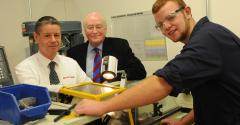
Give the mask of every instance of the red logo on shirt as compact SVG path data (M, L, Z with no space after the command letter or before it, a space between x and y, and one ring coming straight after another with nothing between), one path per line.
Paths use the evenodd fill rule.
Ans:
M67 76L63 77L63 79L74 78L76 77L74 76Z

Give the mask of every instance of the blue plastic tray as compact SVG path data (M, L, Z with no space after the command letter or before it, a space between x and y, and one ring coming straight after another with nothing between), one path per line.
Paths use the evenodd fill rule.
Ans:
M15 125L18 125L23 124L29 121L31 121L42 118L45 116L51 103L50 97L47 88L43 87L26 84L19 84L15 85L9 86L2 88L0 88L0 119L7 121ZM21 110L18 105L18 100L22 98L26 98L27 97L36 97L37 101L37 103L35 106Z

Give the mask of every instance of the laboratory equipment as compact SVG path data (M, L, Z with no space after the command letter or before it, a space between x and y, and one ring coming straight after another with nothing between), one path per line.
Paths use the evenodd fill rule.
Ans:
M12 75L11 74L7 59L4 48L3 46L0 46L0 87L8 85L12 85L13 83Z
M118 59L116 57L112 56L108 55L110 56L106 56L102 58L101 67L101 73L104 79L107 79L105 80L110 81L117 77L118 72L120 75L121 73L121 76L120 87L125 88L126 86L127 75L125 71L126 70L119 70L119 71L117 70L118 64Z
M84 38L82 32L81 22L79 21L60 21L61 29L62 39L62 43L61 47L59 51L60 54L65 54L68 49L84 42ZM22 23L22 35L29 38L30 54L31 55L32 55L38 51L38 47L36 42L33 37L33 33L35 30L35 21L28 21Z
M0 88L0 101L1 99L0 108L0 119L6 121L7 121L15 125L18 125L26 123L26 122L35 120L43 118L47 113L49 106L50 108L51 102L50 97L47 88L28 84L16 84L18 85L5 86L7 87ZM36 104L33 106L27 108L21 109L20 108L17 100L21 100L22 98L26 98L28 97L35 97L36 99Z
M91 82L82 82L84 83L80 83L77 85L66 87L61 88L59 92L64 94L69 95L80 98L84 98L97 100L99 101L107 97L114 95L114 94L119 93L125 90L125 89L120 87L107 84L102 84Z

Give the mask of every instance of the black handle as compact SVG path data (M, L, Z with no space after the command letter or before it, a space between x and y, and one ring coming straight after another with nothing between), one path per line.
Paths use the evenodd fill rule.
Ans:
M56 122L60 120L60 119L66 115L69 115L71 110L77 105L75 104L74 104L70 107L65 111L64 111L58 116L54 119L54 122Z

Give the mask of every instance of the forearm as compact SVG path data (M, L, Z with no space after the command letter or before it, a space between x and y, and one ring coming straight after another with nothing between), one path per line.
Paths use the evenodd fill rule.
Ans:
M162 99L167 96L170 92L172 88L165 80L156 76L151 76L143 80L135 86L127 90L114 98L111 99L104 102L104 108L106 112L113 111L135 107L144 105L152 103L157 101L158 100Z

